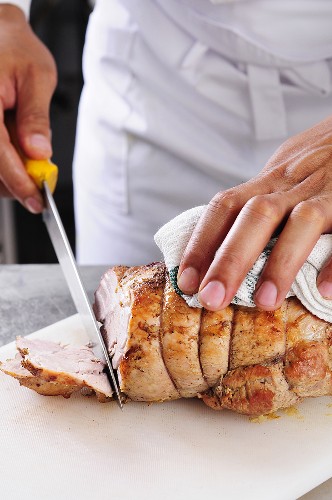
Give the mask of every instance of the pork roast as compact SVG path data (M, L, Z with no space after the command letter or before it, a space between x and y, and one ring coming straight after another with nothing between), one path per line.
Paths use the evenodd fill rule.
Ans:
M222 311L214 312L190 307L172 288L164 263L154 263L146 266L133 267L115 266L105 273L95 294L94 311L118 374L121 391L130 399L136 401L162 401L182 398L198 397L215 410L225 408L251 416L266 414L295 404L305 397L332 395L332 366L331 337L332 325L310 314L296 298L287 299L278 311L267 312L252 308L231 305ZM111 394L101 361L94 358L91 350L67 347L42 344L32 344L30 339L18 339L19 359L8 361L0 366L3 371L19 379L20 383L42 394L61 394L68 398L73 391L88 387L96 392L100 400L108 400Z
M173 289L164 265L160 262L144 266L127 268L122 266L109 269L103 277L95 295L94 310L98 321L102 323L102 331L109 350L113 354L118 371L121 391L134 401L162 401L186 397L199 397L208 405L216 409L228 408L237 412L253 416L269 413L295 404L305 397L325 395L332 395L331 325L311 315L296 298L287 299L280 309L271 312L231 305L222 311L214 312L190 307Z

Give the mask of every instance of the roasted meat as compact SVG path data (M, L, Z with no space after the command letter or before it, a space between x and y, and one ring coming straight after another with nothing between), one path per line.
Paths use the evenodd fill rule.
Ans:
M216 312L190 308L186 303L173 289L163 263L155 263L150 265L130 268L114 267L106 272L96 292L94 309L97 319L103 324L102 331L110 351L114 354L120 376L121 390L133 400L146 401L161 401L183 397L200 397L211 407L217 409L227 408L237 412L253 416L269 413L296 403L305 397L327 395L332 395L331 369L332 365L331 338L332 326L309 313L296 298L287 299L279 310L272 312L232 305L222 311Z
M129 268L122 266L113 267L105 273L95 294L94 310L107 346L118 372L121 391L130 399L136 401L162 401L182 398L199 397L209 406L215 409L228 409L251 416L266 414L295 404L305 397L332 395L332 351L332 326L309 313L296 298L287 299L279 310L272 312L232 305L219 312L190 308L172 287L164 265L160 262L149 265ZM43 394L62 394L66 397L83 386L94 390L102 401L112 396L101 362L93 357L91 350L50 345L20 338L17 344L20 358L2 364L1 370L19 379L21 383Z

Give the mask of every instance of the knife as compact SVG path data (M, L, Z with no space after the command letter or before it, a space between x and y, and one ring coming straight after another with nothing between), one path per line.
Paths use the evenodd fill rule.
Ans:
M117 402L121 409L123 408L121 396L116 374L104 341L99 328L77 267L73 253L60 217L52 194L55 188L57 180L58 169L56 165L47 160L26 160L25 165L28 173L33 179L42 192L44 197L45 207L43 211L43 220L45 224L73 300L89 339L94 343L94 353L106 363L106 372L112 388L116 395Z

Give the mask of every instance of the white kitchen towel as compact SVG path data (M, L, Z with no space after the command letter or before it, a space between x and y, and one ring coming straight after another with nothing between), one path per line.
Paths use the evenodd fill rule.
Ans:
M323 299L316 286L316 279L320 270L324 264L332 256L332 235L327 234L321 236L314 248L298 273L287 296L296 296L309 311L318 317L332 323L332 300ZM183 294L177 286L177 273L181 258L193 231L206 206L199 206L182 213L163 226L155 235L155 241L163 254L166 266L169 272L174 288L186 301L190 307L202 307L198 300L197 295L190 296ZM254 307L253 295L257 281L276 240L272 239L259 257L241 285L232 303L250 307Z

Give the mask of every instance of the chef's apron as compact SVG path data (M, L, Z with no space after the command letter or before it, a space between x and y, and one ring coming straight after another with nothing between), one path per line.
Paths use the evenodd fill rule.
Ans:
M234 1L202 0L98 0L88 26L83 62L85 83L80 104L76 147L74 159L74 179L78 261L82 264L138 264L160 259L159 251L153 241L153 235L160 226L183 210L206 203L218 192L247 180L258 173L278 146L289 137L317 123L332 113L331 67L332 49L332 3L328 0L259 0Z

